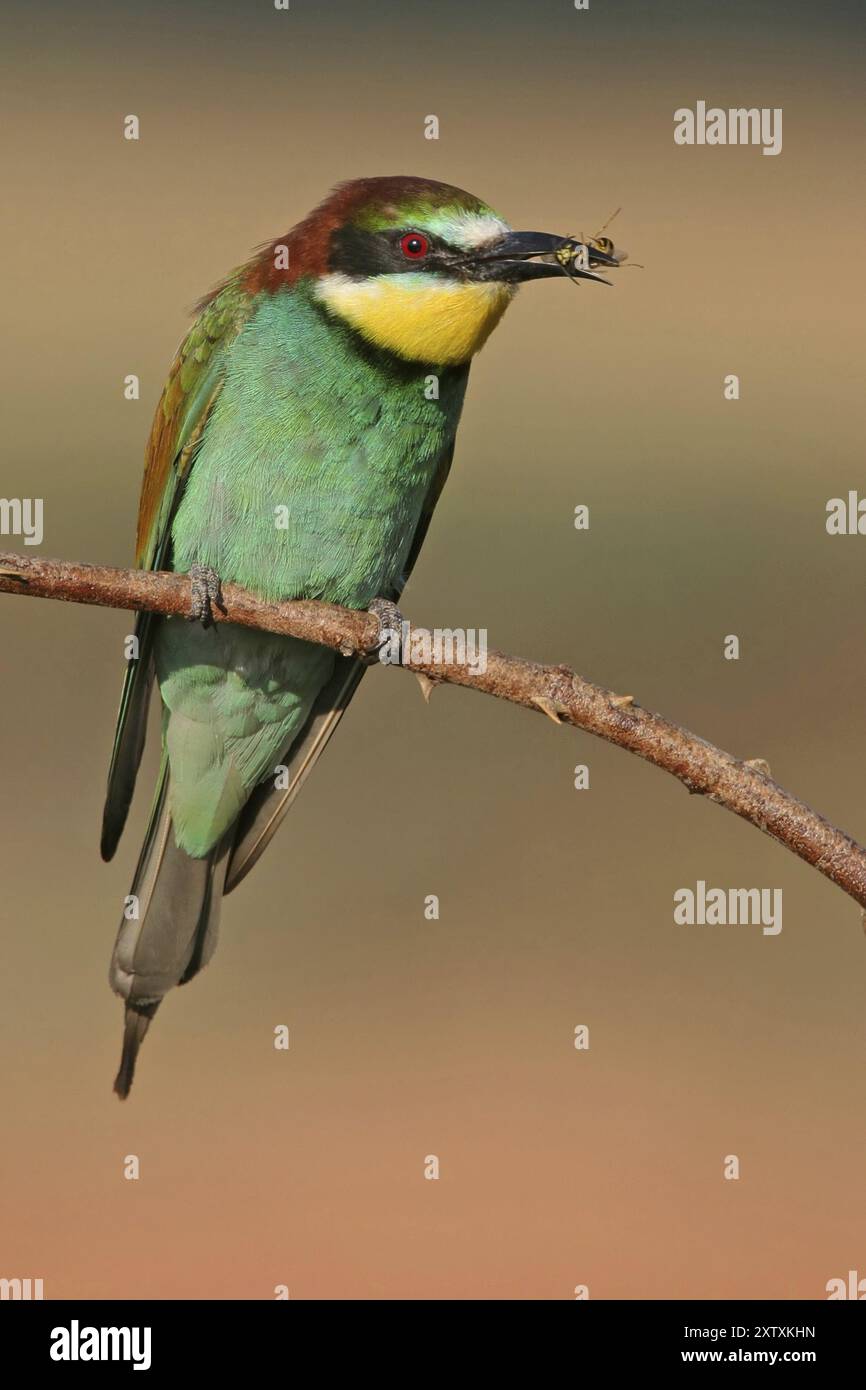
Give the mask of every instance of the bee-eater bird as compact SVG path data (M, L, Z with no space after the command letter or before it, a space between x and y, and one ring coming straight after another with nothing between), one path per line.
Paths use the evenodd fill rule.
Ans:
M149 438L138 522L137 564L191 574L191 618L138 615L138 657L128 663L109 774L101 853L111 859L124 826L143 749L151 685L156 677L162 705L162 760L157 792L111 962L110 983L125 1002L125 1030L116 1093L128 1095L140 1044L165 993L192 978L214 954L221 901L256 863L334 730L364 671L364 663L302 640L209 620L222 581L240 584L269 602L310 597L382 614L395 602L411 572L450 467L471 357L484 345L522 281L563 275L599 278L569 261L574 242L547 233L515 232L480 199L446 184L402 175L344 183L287 235L268 245L204 299L170 369ZM596 248L592 265L617 265L616 257Z

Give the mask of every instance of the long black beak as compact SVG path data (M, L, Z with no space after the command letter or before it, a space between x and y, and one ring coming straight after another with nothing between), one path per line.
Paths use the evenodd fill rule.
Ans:
M473 264L480 278L502 280L514 283L543 278L566 276L573 279L584 278L610 284L592 271L595 266L618 266L620 262L615 255L602 250L591 242L585 244L574 238L539 232L509 232L497 241L480 250Z

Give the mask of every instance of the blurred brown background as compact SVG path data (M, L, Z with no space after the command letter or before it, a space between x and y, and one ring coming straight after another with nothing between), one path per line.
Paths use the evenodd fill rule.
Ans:
M128 615L2 598L2 699L0 1276L44 1277L46 1296L268 1298L284 1282L294 1298L568 1299L579 1282L596 1298L823 1297L826 1280L866 1266L864 1082L866 947L857 906L776 844L627 754L469 692L441 689L426 708L411 676L373 671L273 848L224 910L221 949L204 976L167 1000L147 1041L131 1101L112 1098L122 1013L104 978L150 795L155 739L130 829L110 867L98 860L98 830ZM293 0L290 11L235 3L6 7L2 126L14 136L5 179L5 426L0 495L45 498L44 555L128 564L149 418L191 303L256 244L287 229L339 179L378 172L440 177L486 197L517 227L591 233L622 203L615 235L647 269L620 273L615 286L528 285L474 367L455 468L403 606L417 622L487 627L493 646L574 666L741 755L766 757L776 777L861 840L866 836L862 538L826 536L825 502L862 486L862 23L853 4L602 3L581 14L565 0L456 4ZM784 108L784 152L674 146L673 110L696 103ZM784 928L675 926L672 893L696 883L784 889ZM123 400L123 377L141 375L141 402ZM573 531L575 504L591 506L590 532ZM590 764L591 790L572 790L576 763ZM126 113L141 118L140 142L122 140ZM722 1180L723 1157L740 1156L740 1182ZM725 374L740 375L741 400L723 400ZM277 1023L290 1025L291 1051L273 1051ZM123 1157L140 1156L141 1181L123 1180ZM727 633L740 635L741 660L722 660ZM441 920L424 921L428 893L441 895ZM426 114L441 119L439 142L422 138ZM590 1051L571 1045L578 1023L590 1026ZM422 1178L428 1153L441 1161L439 1182Z

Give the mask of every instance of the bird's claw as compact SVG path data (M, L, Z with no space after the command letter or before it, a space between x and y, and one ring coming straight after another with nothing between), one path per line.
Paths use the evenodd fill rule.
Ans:
M379 629L376 639L361 659L367 664L373 664L379 660L383 646L392 639L401 640L405 618L395 603L389 599L377 598L372 601L366 611L378 619Z
M190 609L187 616L189 621L200 621L204 629L212 626L214 622L213 612L214 608L225 615L226 609L222 597L220 577L214 569L208 566L195 564L189 568L189 576L191 583L191 592Z

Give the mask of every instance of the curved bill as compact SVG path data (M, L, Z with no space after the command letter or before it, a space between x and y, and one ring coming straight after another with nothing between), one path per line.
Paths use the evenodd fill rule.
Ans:
M539 278L563 276L574 279L584 278L607 284L612 283L593 271L595 266L617 267L620 262L616 255L602 250L591 242L586 243L575 238L540 232L521 231L508 233L479 251L473 261L474 270L484 278L521 282Z

